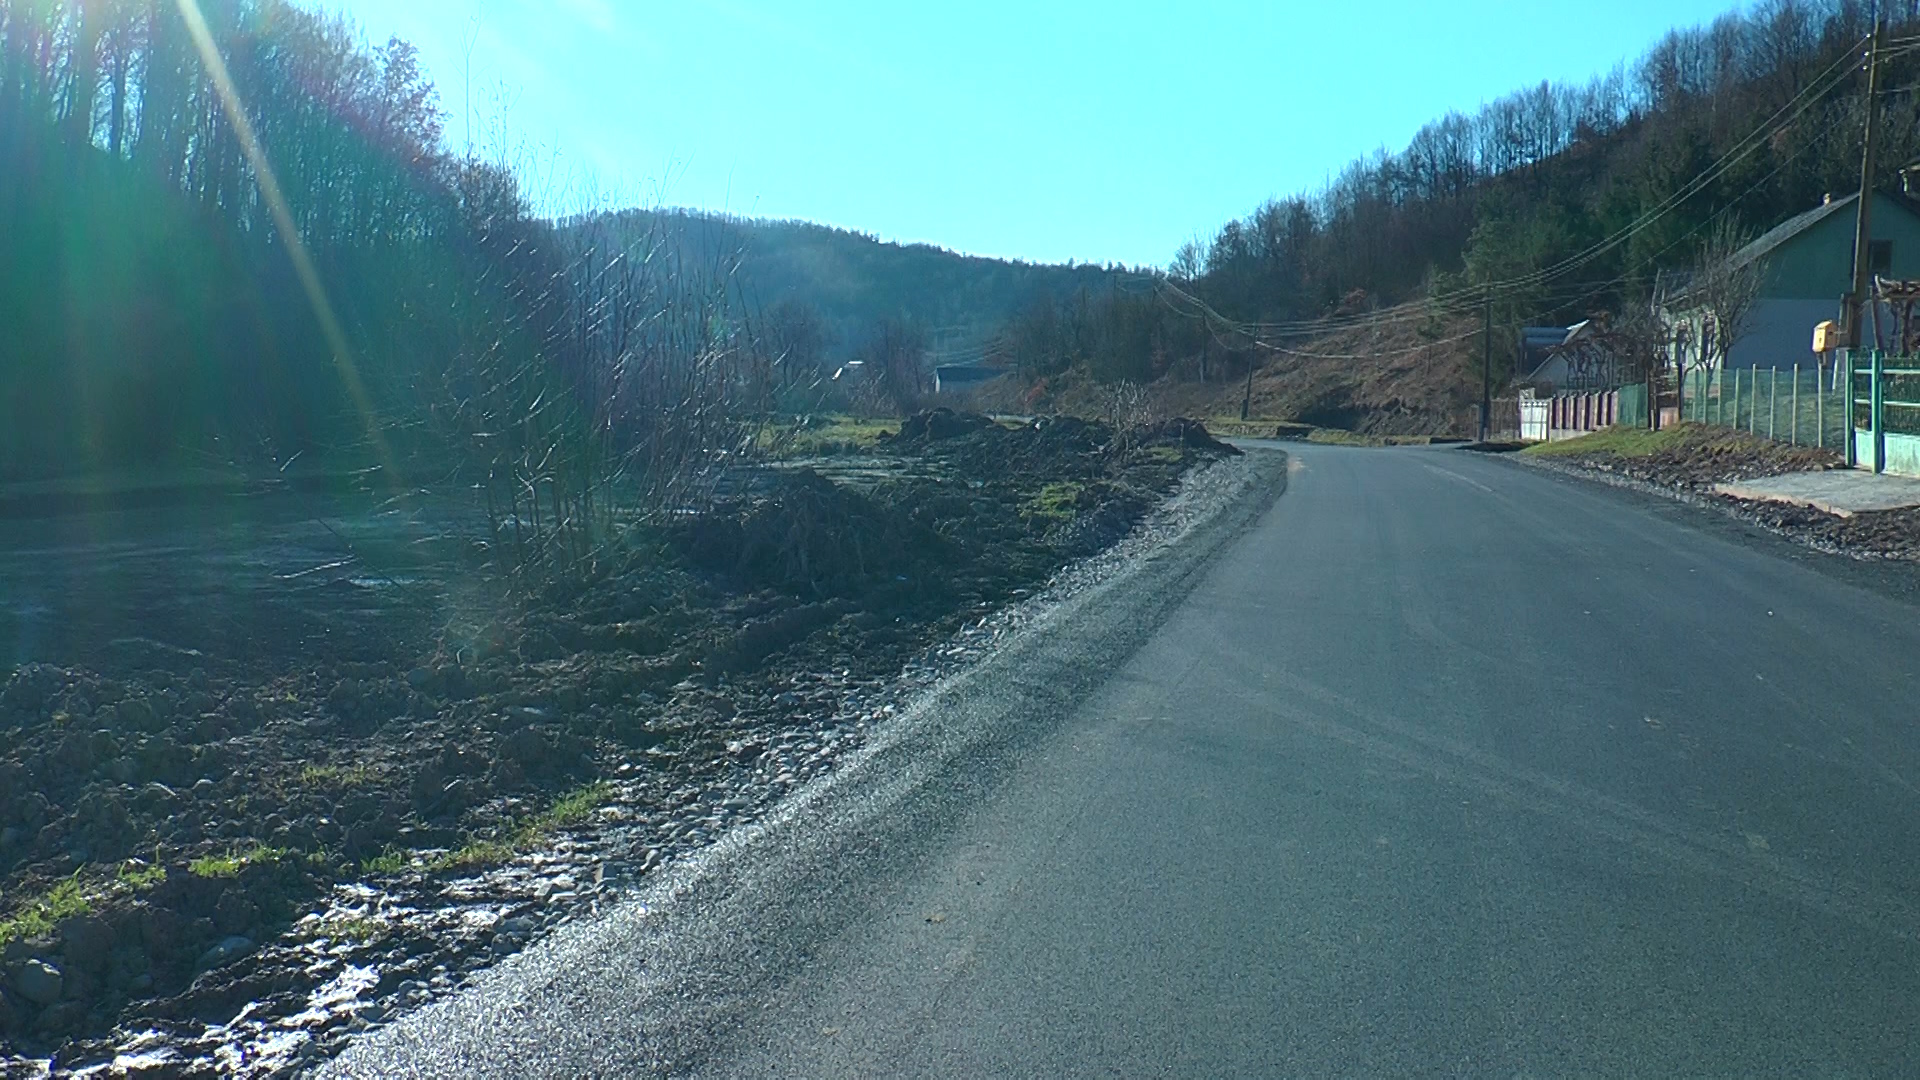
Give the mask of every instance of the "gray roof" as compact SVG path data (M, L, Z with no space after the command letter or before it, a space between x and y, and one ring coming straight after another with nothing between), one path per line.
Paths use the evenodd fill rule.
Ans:
M1826 203L1784 221L1735 253L1728 262L1732 267L1739 268L1765 258L1785 243L1856 203L1859 197L1856 193Z

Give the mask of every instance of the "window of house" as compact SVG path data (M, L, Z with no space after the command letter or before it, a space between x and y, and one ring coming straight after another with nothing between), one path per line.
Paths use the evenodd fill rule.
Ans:
M1891 269L1893 245L1891 240L1872 240L1869 245L1869 272L1876 275L1888 274Z

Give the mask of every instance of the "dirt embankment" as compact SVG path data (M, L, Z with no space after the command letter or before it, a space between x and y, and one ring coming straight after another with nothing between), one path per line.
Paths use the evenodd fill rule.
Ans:
M1041 584L1062 565L1115 542L1195 464L1235 452L1179 420L1119 437L1106 426L1063 417L1012 429L976 418L932 414L868 445L752 468L716 510L645 532L591 576L510 593L476 566L384 584L367 576L275 583L325 597L336 620L283 649L262 646L275 620L214 649L155 640L168 626L112 604L60 612L65 645L0 681L0 1053L43 1055L114 1030L224 1023L251 998L303 987L300 969L246 962L344 883L457 876L542 847L637 791L686 793L701 770L778 759L766 733L803 721L844 685L889 678L928 645ZM402 586L435 602L380 605L370 595Z
M1379 313L1377 321L1306 337L1273 335L1268 347L1251 347L1222 355L1217 347L1203 370L1196 356L1185 358L1147 387L1154 409L1161 414L1237 419L1247 396L1246 368L1253 366L1249 417L1371 436L1471 436L1479 394L1480 320L1470 317L1430 319L1411 305ZM1010 380L987 391L981 407L1002 412L1060 411L1089 416L1105 416L1113 392L1077 370L1029 387Z
M1523 457L1541 464L1670 492L1713 505L1773 530L1825 549L1858 557L1920 560L1920 510L1888 511L1841 517L1814 508L1739 500L1715 493L1716 485L1793 473L1845 467L1843 459L1834 451L1787 445L1729 429L1699 424L1683 424L1661 432L1618 430L1530 449Z

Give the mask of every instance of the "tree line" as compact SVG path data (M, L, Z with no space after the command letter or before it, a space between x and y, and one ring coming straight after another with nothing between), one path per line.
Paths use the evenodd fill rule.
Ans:
M772 364L738 302L734 252L687 252L663 224L585 213L556 220L535 212L554 192L530 192L521 152L504 134L483 147L447 148L440 96L406 41L367 46L351 21L279 0L0 0L0 383L0 480L118 470L160 471L209 466L253 472L373 470L395 488L432 483L481 490L496 544L519 562L587 556L612 523L617 499L642 508L689 505L709 489L715 464L771 405Z
M1273 199L1175 252L1164 276L1230 321L1291 326L1337 315L1344 318L1425 297L1457 297L1489 282L1533 282L1496 291L1499 352L1511 363L1510 330L1529 322L1568 321L1646 301L1661 271L1695 265L1710 234L1727 227L1746 237L1858 185L1865 88L1857 61L1876 8L1866 0L1764 0L1701 26L1671 30L1638 59L1580 84L1543 83L1509 94L1471 113L1452 112L1425 125L1398 153L1383 149L1351 162L1323 189ZM1193 315L1162 304L1160 312L1117 290L1090 303L1071 302L1009 320L1010 347L1036 372L1085 361L1099 378L1131 379L1199 368L1200 350L1234 345L1178 325ZM1888 52L1879 182L1889 187L1920 152L1920 60L1908 45ZM1061 335L1056 326L1075 320L1075 303L1092 312L1119 349L1090 355L1079 345L1092 331ZM1920 2L1895 0L1876 6L1894 39L1920 30ZM1576 271L1548 273L1580 255Z

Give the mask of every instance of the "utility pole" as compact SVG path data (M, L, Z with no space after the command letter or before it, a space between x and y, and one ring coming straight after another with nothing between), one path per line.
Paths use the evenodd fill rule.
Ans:
M1242 422L1248 421L1250 417L1251 392L1253 384L1254 362L1254 355L1249 351L1245 388L1240 417Z
M1485 295L1484 310L1483 343L1483 397L1481 405L1479 440L1484 443L1490 441L1491 431L1491 380L1492 296L1490 285Z
M1868 304L1873 303L1870 292L1871 256L1871 211L1879 132L1877 119L1880 76L1881 25L1877 13L1867 55L1867 80L1862 167L1856 222L1852 289L1848 306L1847 340L1849 347L1857 349L1861 345Z

